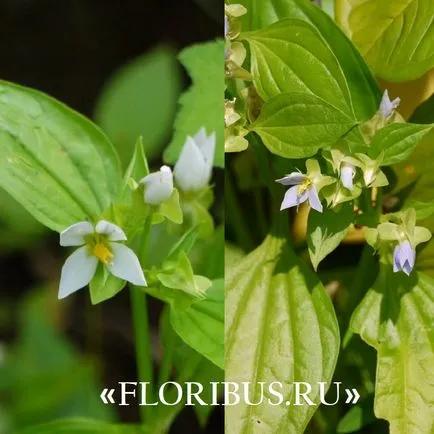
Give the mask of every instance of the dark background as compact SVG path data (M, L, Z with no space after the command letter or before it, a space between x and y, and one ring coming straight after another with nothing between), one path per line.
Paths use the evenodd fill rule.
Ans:
M38 89L49 94L91 118L96 99L106 80L117 68L162 42L167 43L179 50L193 43L212 39L223 34L223 2L219 0L161 0L155 1L133 0L0 0L0 78ZM104 360L105 367L102 382L105 388L121 380L134 381L136 374L133 336L127 290L102 305L91 307L87 291L80 291L68 302L67 313L63 321L63 328L68 338L78 348L88 354L93 352ZM12 342L17 334L16 320L19 301L24 293L48 280L55 286L65 253L59 249L57 234L49 234L33 244L31 248L0 255L0 302L8 306L11 327L0 329L0 341ZM186 409L172 426L172 433L187 432L193 434L200 431L192 411ZM121 422L139 422L138 407L117 407ZM223 432L222 410L216 409L210 419L206 433ZM150 307L154 339L156 335L159 306L154 302ZM93 309L92 322L88 322L86 314L87 309ZM189 86L188 77L184 74L184 87Z

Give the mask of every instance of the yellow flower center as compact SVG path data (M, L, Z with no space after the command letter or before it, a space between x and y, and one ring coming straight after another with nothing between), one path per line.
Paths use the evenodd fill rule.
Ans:
M312 183L310 179L308 178L306 178L299 186L297 191L297 195L300 196L311 187Z
M94 247L92 252L94 256L96 256L101 262L105 264L109 264L112 260L113 256L112 252L102 243L96 243Z

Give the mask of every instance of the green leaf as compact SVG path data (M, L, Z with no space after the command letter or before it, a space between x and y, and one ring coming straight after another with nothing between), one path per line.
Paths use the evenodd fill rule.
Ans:
M313 212L309 212L307 227L307 240L309 253L314 269L316 270L320 262L328 255L336 249L344 238L348 230L354 219L353 205L347 203L342 205L341 209L337 213L332 209L326 209L323 213Z
M96 104L95 119L113 142L119 151L122 161L126 164L131 154L132 147L139 136L143 136L145 145L146 154L150 160L155 158L161 151L170 133L176 110L177 101L181 88L181 78L180 69L173 49L169 47L159 47L135 59L115 72L106 84Z
M346 80L351 97L353 107L357 120L368 120L374 115L378 108L381 97L381 93L376 81L360 54L350 41L330 17L309 1L303 0L278 0L268 1L234 0L235 3L242 3L247 7L248 13L241 18L243 23L243 31L255 30L269 25L284 18L296 18L305 20L314 26L323 38L323 42L328 45L338 61Z
M337 427L337 433L341 434L352 433L359 433L362 428L372 423L376 420L373 410L374 400L374 396L370 395L367 399L363 400L361 403L354 406L350 408L350 409L340 421Z
M175 121L175 132L172 140L164 155L164 160L168 163L175 164L188 135L194 136L202 127L206 128L208 134L215 132L217 137L214 164L219 167L224 167L224 137L222 114L224 110L224 75L222 71L223 66L224 45L223 41L219 40L202 44L193 45L182 51L179 56L180 60L189 72L193 82L192 86L180 97L179 103L181 107Z
M411 208L415 209L416 213L416 219L419 220L424 220L430 217L434 214L434 200L433 200L429 202L413 201L408 202L403 209L407 209Z
M266 28L248 34L243 37L249 42L252 56L251 61L251 71L255 88L263 100L267 101L276 96L288 92L298 92L316 96L322 99L335 108L350 116L352 114L347 85L341 69L335 57L320 35L313 26L303 20L295 19L285 19Z
M432 325L434 310L433 294L434 290L434 280L422 273L414 272L408 277L401 273L393 273L392 265L382 265L378 279L354 312L351 321L351 327L363 340L376 349L378 353L375 401L375 413L378 418L383 418L389 421L391 434L399 434L405 432L414 432L415 426L419 434L430 434L434 425L434 413L431 399L434 395L434 384L426 379L431 378L434 355L432 343L434 339L434 329Z
M371 157L376 158L383 152L382 166L392 165L407 160L424 136L431 131L432 125L422 125L406 123L392 123L381 129L374 137L371 144Z
M119 278L111 274L108 270L103 264L99 263L95 275L89 284L90 295L92 304L94 305L102 302L113 297L125 287L126 281Z
M143 431L139 426L115 424L108 424L108 423L95 420L80 418L75 419L62 419L26 428L18 432L18 434L139 434L147 431Z
M361 53L375 73L382 78L393 82L417 79L434 67L434 28L432 24L432 17L434 13L434 3L430 0L403 0L395 1L359 0L336 0L336 20L359 48Z
M178 311L172 308L170 312L170 319L172 327L185 343L204 356L220 368L224 369L224 279L213 280L213 286L207 292L206 299L195 302L187 309L182 311Z
M53 230L60 231L72 224L86 219L97 220L117 195L121 181L118 158L111 144L101 131L85 118L48 96L37 91L1 81L0 86L0 186L6 190L30 212L36 219Z
M134 149L133 155L128 166L124 176L124 195L126 191L130 191L133 189L130 187L139 187L136 185L130 185L134 181L137 183L144 177L150 173L145 151L143 143L143 138L140 136L137 140Z
M265 401L260 405L252 406L242 403L232 407L226 407L227 430L233 434L256 432L259 423L266 428L263 432L280 433L302 433L317 407L305 405L287 407L286 401L293 403L293 382L302 381L312 384L311 398L315 405L319 404L319 391L316 385L320 380L330 384L340 347L338 325L332 304L319 280L298 258L283 239L270 235L263 244L243 259L238 266L229 269L226 274L226 319L225 324L226 380L240 384L245 381L252 385L250 396L251 402L258 402L260 393L259 382L267 384L276 381L283 383L283 403L279 406L271 406Z
M355 121L323 100L313 95L298 93L285 93L274 98L264 105L258 118L253 126L253 130L259 135L268 149L273 153L286 158L302 158L312 156L321 148L326 148L334 143L355 125Z

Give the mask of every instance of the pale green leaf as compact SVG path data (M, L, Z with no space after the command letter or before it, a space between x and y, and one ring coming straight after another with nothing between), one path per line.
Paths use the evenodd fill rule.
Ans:
M393 273L391 265L382 265L378 279L354 312L351 321L351 329L360 335L365 342L377 349L378 354L375 399L375 413L378 418L383 418L389 421L391 434L412 433L431 434L434 426L434 384L427 380L432 377L432 368L434 364L434 353L432 344L434 340L434 329L432 320L434 316L434 280L426 274L414 272L408 277L401 273Z
M307 239L309 254L315 271L319 264L323 259L337 248L345 236L349 227L354 220L353 204L343 204L338 213L331 209L327 209L322 213L312 211L309 213L307 231Z
M5 82L0 82L0 186L6 190L30 212L39 221L53 230L61 231L71 224L87 219L96 220L117 196L119 188L122 184L118 158L111 144L101 131L85 118L48 96L34 90Z
M430 125L403 123L392 123L381 129L373 138L370 151L373 158L377 157L383 153L383 158L380 165L386 166L396 164L407 159L412 153L424 136L431 131L432 126Z
M434 15L434 2L430 0L399 0L389 1L367 0L336 0L336 20L359 48L362 54L375 73L382 78L391 81L406 81L419 78L434 67L434 27L431 20Z
M103 264L99 263L96 273L94 277L89 284L90 295L92 304L94 305L102 302L113 297L125 287L126 281L115 276L110 273L107 268Z
M321 148L326 148L334 143L355 125L355 121L323 100L313 95L298 93L285 93L274 98L264 105L258 118L253 126L253 130L259 135L268 149L273 153L286 158L300 158L312 156Z
M307 266L300 261L284 240L270 235L263 244L243 259L236 267L230 268L226 274L226 319L225 324L226 380L238 383L250 382L250 402L258 402L260 395L259 381L268 384L275 381L281 382L284 401L281 405L270 406L266 400L260 405L250 406L244 403L226 408L226 421L228 433L235 434L260 431L274 434L302 433L319 403L318 381L330 383L339 351L339 331L333 307L320 282ZM293 406L294 390L291 383L304 380L312 385L311 398L315 406ZM289 408L286 404L287 400L292 404Z
M191 76L193 84L179 99L180 109L175 121L175 132L172 140L164 155L165 161L171 164L175 163L188 136L194 136L202 127L206 128L208 134L215 132L217 137L214 164L219 167L224 167L224 137L223 124L224 102L224 77L223 68L224 44L221 40L194 45L182 51L179 57Z

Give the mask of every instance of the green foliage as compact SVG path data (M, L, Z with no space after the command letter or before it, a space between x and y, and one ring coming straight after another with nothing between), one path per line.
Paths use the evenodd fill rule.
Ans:
M396 164L402 161L407 160L423 137L431 131L432 125L422 125L406 123L392 123L381 129L374 137L372 141L370 150L371 156L377 158L382 155L381 164L384 166Z
M71 224L87 219L96 220L119 192L120 178L118 158L112 146L102 132L86 119L55 100L39 92L9 83L0 82L0 185L25 207L36 219L53 230L61 231Z
M175 163L185 142L187 136L196 134L204 126L208 133L215 132L217 137L214 164L219 167L224 167L224 140L222 126L222 114L224 110L224 102L222 96L224 92L224 77L222 71L222 66L224 45L222 41L216 41L192 46L181 52L179 59L189 72L193 82L192 86L180 97L179 103L181 107L177 115L174 126L175 132L172 140L164 155L164 159L169 163Z
M288 399L292 404L294 389L288 385L295 381L304 381L312 384L311 400L318 404L318 381L331 382L339 350L339 332L333 307L320 282L287 246L284 239L269 235L263 244L243 259L238 266L228 269L226 275L226 380L239 383L247 381L256 386L260 380L268 384L274 381L282 381L284 400L281 406L271 406L264 402L256 407L243 404L226 408L227 428L233 434L252 431L261 423L274 433L302 433L315 410L315 406L293 406L289 411L286 403ZM251 393L250 400L257 403L259 390L257 386Z
M181 87L181 80L180 69L173 49L166 47L160 47L137 58L117 71L106 84L96 105L95 116L97 122L107 134L117 148L123 162L127 163L130 157L132 146L139 136L143 136L144 140L146 155L151 160L157 157L169 136L176 109L176 104Z
M363 340L376 349L378 353L375 402L375 413L377 417L388 419L390 426L391 434L410 432L416 427L419 433L430 433L434 424L434 412L430 403L434 394L433 384L426 380L430 377L434 360L434 352L431 344L434 338L434 331L431 320L434 316L434 305L432 299L434 288L434 280L422 273L413 273L408 278L403 273L394 274L389 263L380 268L380 274L372 289L368 291L363 300L354 312L351 321L351 328L361 336Z
M217 366L223 369L225 367L224 362L224 301L225 297L224 292L224 283L223 279L213 281L212 287L208 289L205 300L197 301L185 310L179 311L175 309L171 309L170 314L170 321L173 328L182 339L186 343L199 353L203 355Z
M318 97L307 93L284 93L273 98L263 106L260 115L253 126L253 130L259 135L269 150L273 153L286 158L300 158L312 156L321 148L326 148L337 141L355 125L355 121L342 112Z
M323 213L313 212L309 212L307 231L307 238L309 253L315 271L319 264L325 257L336 249L344 238L350 226L354 220L353 206L350 204L344 204L338 212L331 209L326 209Z
M430 0L401 0L397 1L357 0L336 0L336 17L337 21L358 47L366 60L376 74L382 78L391 81L406 81L418 78L434 67L434 29L432 25L432 17L434 13L434 3Z

